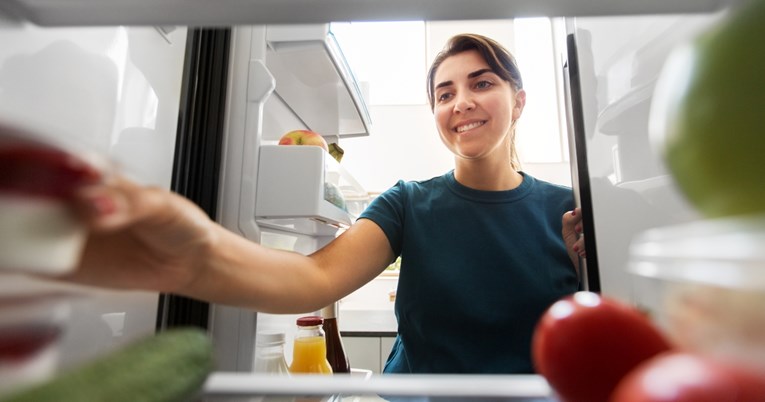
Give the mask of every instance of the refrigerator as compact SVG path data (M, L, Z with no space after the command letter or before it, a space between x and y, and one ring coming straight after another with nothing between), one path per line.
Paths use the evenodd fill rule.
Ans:
M705 0L621 2L594 0L554 0L482 1L475 4L459 1L397 1L359 3L351 0L305 1L300 0L177 3L172 1L58 1L11 0L0 5L0 117L11 124L47 132L73 147L97 151L118 162L120 170L141 182L170 189L191 199L223 226L261 244L307 254L320 248L348 226L368 202L365 189L330 155L312 147L276 147L280 135L292 129L307 128L325 134L328 142L369 135L372 123L360 89L327 25L333 21L432 20L476 20L545 15L554 18L560 78L566 85L560 101L565 105L575 196L583 211L587 253L584 287L646 306L656 301L651 289L639 287L626 270L630 241L643 230L700 219L675 188L650 141L647 124L653 90L669 52L736 6L734 0ZM272 316L165 294L95 290L45 282L12 273L2 273L0 290L7 299L19 300L19 296L63 292L66 296L5 311L4 317L40 314L60 327L56 348L25 375L31 382L107 353L137 338L174 326L194 325L207 329L213 339L218 371L206 386L207 394L221 398L260 393L373 394L385 391L440 399L472 392L475 398L501 397L510 400L553 400L552 391L539 376L428 378L372 378L363 383L339 379L307 383L251 377L255 340L258 330L293 328L294 316ZM350 202L346 212L323 198L325 185L338 186ZM274 175L309 171L289 186ZM13 385L18 368L0 372Z

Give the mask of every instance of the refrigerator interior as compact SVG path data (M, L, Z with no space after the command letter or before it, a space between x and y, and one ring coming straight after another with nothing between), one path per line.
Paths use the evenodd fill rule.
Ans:
M321 23L326 14L278 16L268 14L220 14L209 8L207 18L185 13L142 13L127 2L128 9L91 7L88 12L41 12L33 1L17 0L0 9L8 21L26 18L49 24L105 24L139 23L143 27L48 28L13 22L0 29L0 115L12 116L17 122L33 124L41 116L56 122L78 143L120 160L123 170L145 183L169 188L177 127L186 28L157 28L146 25L186 21L233 21L246 17L249 24L262 17L264 23L299 19ZM582 111L584 131L571 133L587 150L586 163L589 198L590 234L596 240L598 275L602 292L645 304L653 297L639 292L625 271L629 241L644 229L698 219L674 189L649 140L647 125L651 93L662 64L672 47L717 18L717 14L616 17L578 17L567 21L568 32L576 39L581 98L569 100ZM226 227L264 245L307 254L321 247L343 229L344 222L323 223L321 231L300 232L267 221L270 216L258 216L256 209L262 148L274 144L281 134L292 129L325 127L326 122L312 122L279 92L279 83L269 64L268 25L237 25L232 31L228 92L217 219ZM66 324L60 364L65 367L91 358L156 329L157 294L75 290L85 296L65 303ZM257 330L294 328L294 315L272 316L224 306L211 306L210 327L222 371L250 371ZM664 1L626 7L625 13L717 11L726 1L691 1L668 4ZM0 291L47 289L51 285L3 274ZM329 160L318 163L324 177L349 177L346 191L364 193L353 181L351 172L338 171ZM551 391L536 377L529 379L530 388L515 384L529 398L547 398ZM574 11L564 2L550 2L558 5L554 15L578 15L599 9L597 2L579 2L580 11ZM434 18L495 16L481 16L455 2L451 12ZM354 125L345 135L366 135L363 115L361 126ZM518 391L494 393L515 400L526 400ZM403 7L398 11L428 16L432 12ZM348 18L364 18L364 11L348 8ZM406 387L403 383L372 385L376 386ZM82 88L94 88L83 96ZM218 384L208 382L208 391ZM621 14L618 9L604 14Z

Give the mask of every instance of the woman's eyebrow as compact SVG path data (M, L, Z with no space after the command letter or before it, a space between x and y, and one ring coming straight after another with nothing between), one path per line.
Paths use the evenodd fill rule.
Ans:
M479 76L486 73L492 73L493 71L488 68L484 68L486 69L482 69L469 73L467 76L468 80ZM445 81L440 83L435 86L435 90L442 87L449 86L453 84L453 81L449 80L450 81Z
M485 73L489 73L493 72L491 69L487 68L483 69L481 69L468 74L468 76L467 77L471 79L479 76Z
M453 81L449 80L450 81L444 81L436 85L435 88L436 89L443 87L449 86L453 84Z

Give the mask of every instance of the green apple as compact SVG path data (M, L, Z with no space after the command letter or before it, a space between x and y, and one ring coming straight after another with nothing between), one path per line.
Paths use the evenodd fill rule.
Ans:
M278 145L313 145L321 147L326 151L328 151L328 145L325 139L319 134L310 130L293 130L283 135L280 139Z
M667 165L682 193L706 218L761 213L765 212L765 0L752 0L733 11L717 24L671 56L658 83L652 107L651 127L652 135L659 136Z

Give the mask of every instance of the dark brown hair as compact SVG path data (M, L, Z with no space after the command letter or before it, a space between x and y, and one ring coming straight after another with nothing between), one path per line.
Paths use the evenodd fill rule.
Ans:
M438 68L443 62L447 58L460 53L471 50L478 51L494 73L509 83L517 91L523 88L521 75L516 63L514 56L500 44L492 39L478 34L460 34L450 38L443 50L437 55L430 68L427 78L427 91L429 101L432 111L434 107L434 80L435 74Z

